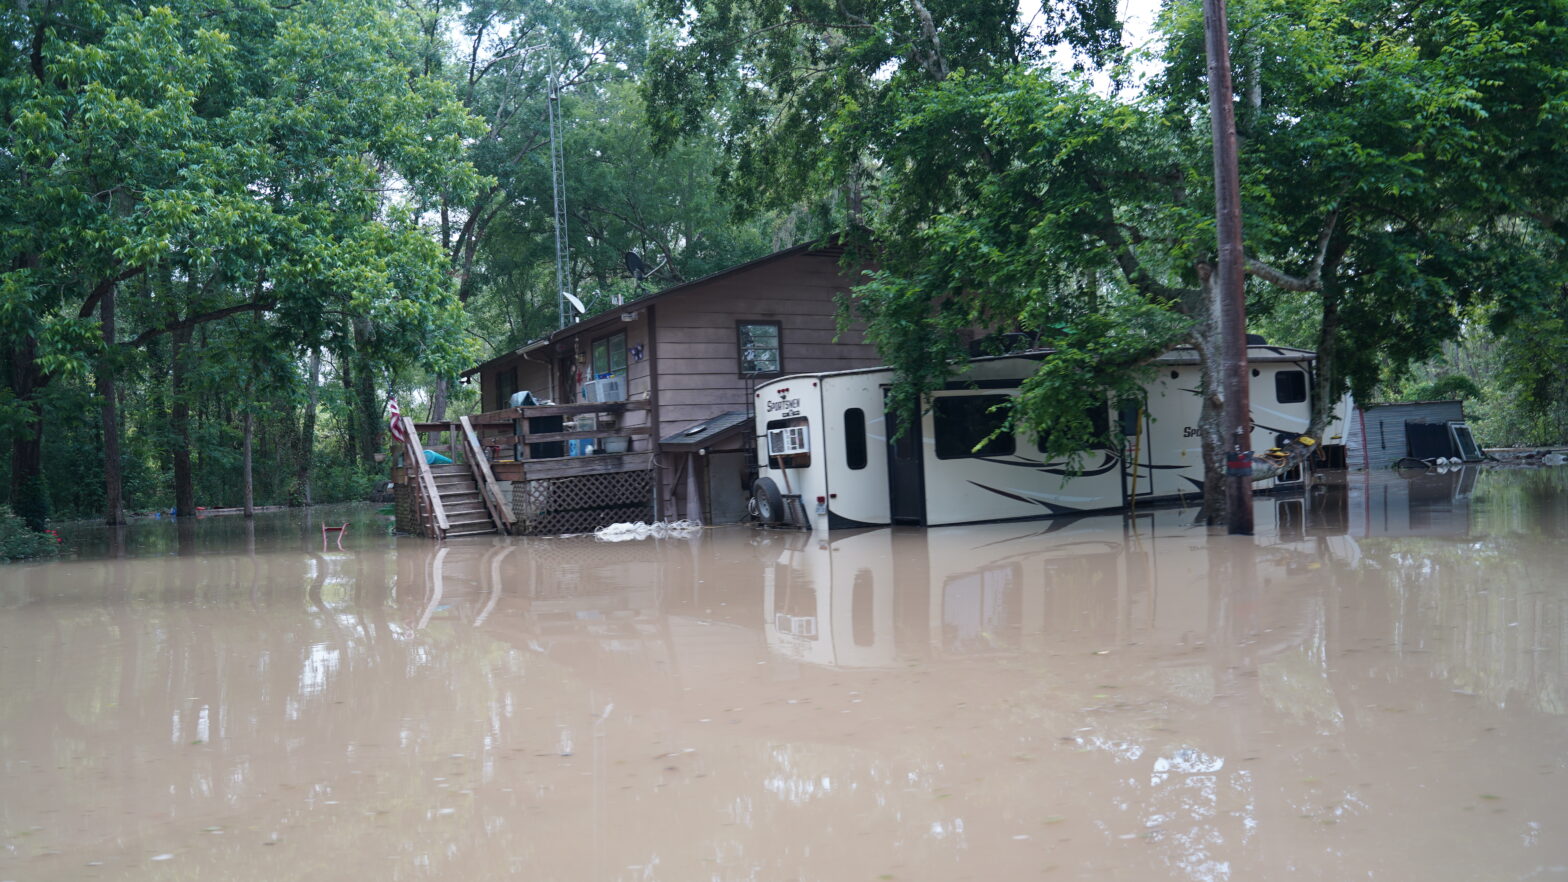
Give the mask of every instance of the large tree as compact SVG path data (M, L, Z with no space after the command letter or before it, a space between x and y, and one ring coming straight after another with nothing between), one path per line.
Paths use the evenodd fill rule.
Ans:
M170 335L183 347L197 328L239 316L266 314L299 345L351 334L356 324L374 329L352 342L358 350L448 365L461 359L460 314L438 249L409 212L427 191L463 192L479 182L462 149L474 126L446 83L414 74L416 38L408 19L380 0L314 0L285 4L179 3L147 8L111 0L45 0L0 11L0 29L8 49L0 73L5 132L0 148L0 335L10 367L3 414L12 436L11 497L37 524L48 510L40 479L42 442L41 391L57 378L82 373L104 346L142 347ZM132 279L149 283L122 291L117 323L94 327L108 298ZM113 372L114 359L96 359L99 371ZM127 309L125 291L146 299Z

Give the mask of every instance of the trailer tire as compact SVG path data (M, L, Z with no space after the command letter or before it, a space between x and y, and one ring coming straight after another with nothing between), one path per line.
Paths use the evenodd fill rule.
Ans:
M776 483L770 477L760 477L752 485L752 499L757 517L763 524L778 524L783 521L784 511L782 495Z

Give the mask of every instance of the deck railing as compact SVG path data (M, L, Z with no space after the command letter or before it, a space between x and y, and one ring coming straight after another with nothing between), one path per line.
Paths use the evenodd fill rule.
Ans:
M637 441L652 433L651 419L640 425L626 425L628 415L651 412L651 403L646 400L633 401L527 406L488 412L468 417L492 466L503 469L514 479L540 479L651 468L652 457L647 444L639 451ZM588 455L535 456L537 445L592 441L597 442L606 438L626 438L626 451L613 453L599 449ZM570 427L554 431L536 431L531 429L537 420L559 417L565 420L592 415L596 426L591 429Z
M401 417L408 440L404 446L404 467L408 469L412 478L416 517L427 536L438 539L445 537L449 524L431 470L425 461L424 450L419 437L418 425L407 417Z

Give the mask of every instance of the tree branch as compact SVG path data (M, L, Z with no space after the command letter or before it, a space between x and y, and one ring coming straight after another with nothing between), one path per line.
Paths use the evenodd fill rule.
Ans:
M134 348L140 346L161 335L247 312L263 312L275 308L277 304L275 300L247 302L178 320L160 328L150 329L123 345Z
M1183 302L1187 292L1160 284L1141 264L1115 221L1107 219L1097 232L1103 242L1111 248L1113 258L1129 283L1144 296L1153 299Z
M1322 272L1332 238L1336 229L1341 210L1337 207L1325 220L1318 239L1316 254L1306 274L1300 277L1292 276L1276 268L1250 257L1245 258L1245 271L1249 274L1290 291L1305 292L1320 290Z
M79 318L90 318L96 309L100 301L119 283L134 277L144 272L145 267L135 267L110 278L103 280L92 290L79 311Z
M924 57L920 65L938 81L945 80L949 74L943 54L940 41L933 18L928 8L919 0L910 0L920 20L922 32L931 45L930 49L921 53Z

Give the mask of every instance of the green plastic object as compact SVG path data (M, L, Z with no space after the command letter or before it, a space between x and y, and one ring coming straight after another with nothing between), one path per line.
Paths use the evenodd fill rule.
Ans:
M448 464L452 464L453 460L441 454L431 450L423 451L426 462L430 465Z

